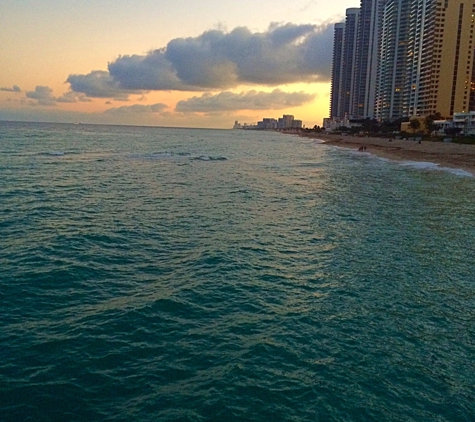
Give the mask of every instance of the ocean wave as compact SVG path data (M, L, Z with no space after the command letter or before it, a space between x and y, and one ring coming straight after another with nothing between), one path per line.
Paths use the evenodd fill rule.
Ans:
M45 152L39 153L39 155L48 156L53 156L58 157L67 155L66 154L66 152L62 151L51 151L49 152Z
M165 151L161 152L146 153L136 154L132 154L127 157L134 159L153 160L165 160L178 161L187 160L210 161L224 161L228 159L223 156L198 155L195 155L189 152L174 152Z
M291 420L297 422L316 420L382 420L387 421L470 420L475 411L473 380L475 293L473 265L475 183L469 179L412 170L371 155L316 147L307 141L261 133L105 127L94 136L71 133L68 126L57 126L59 135L38 143L19 141L16 148L31 155L0 156L0 230L2 235L0 269L2 312L0 320L2 421L45 420L106 421L237 420ZM71 153L80 144L82 153L64 158L30 158L42 151Z
M223 161L227 160L227 158L222 156L213 156L201 155L193 158L194 160L205 161Z
M468 177L473 178L475 175L468 171L461 169L442 166L436 163L430 162L408 161L400 162L400 165L411 168L419 170L438 171L442 171L446 172L462 177Z
M175 155L170 152L155 152L151 153L145 153L129 154L127 157L131 159L140 160L160 160L173 158Z

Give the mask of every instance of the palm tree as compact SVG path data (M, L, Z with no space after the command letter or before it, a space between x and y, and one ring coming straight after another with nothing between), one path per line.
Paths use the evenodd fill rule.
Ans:
M414 134L416 130L420 129L421 125L421 122L417 119L413 119L409 121L409 126L412 130L413 134Z
M433 122L436 120L441 120L442 118L441 114L438 111L437 113L429 115L424 119L424 123L428 133L431 134L437 129L437 125Z

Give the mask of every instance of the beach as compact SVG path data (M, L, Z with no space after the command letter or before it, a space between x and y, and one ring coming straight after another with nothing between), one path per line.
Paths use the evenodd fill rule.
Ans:
M463 169L475 175L475 145L471 145L451 143L426 141L419 142L412 140L407 140L383 138L350 136L323 134L316 134L311 137L323 140L326 144L358 150L361 146L366 147L365 151L384 158L402 161L432 162L440 165L440 166Z

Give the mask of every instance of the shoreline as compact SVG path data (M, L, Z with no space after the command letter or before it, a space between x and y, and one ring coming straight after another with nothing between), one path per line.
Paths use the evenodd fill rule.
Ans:
M304 135L302 136L321 140L326 144L351 149L357 150L361 147L366 147L365 152L370 153L383 158L399 161L430 162L445 167L464 170L475 176L475 145L425 141L419 143L415 141L395 139L369 137L347 136L323 134L313 134L310 136Z

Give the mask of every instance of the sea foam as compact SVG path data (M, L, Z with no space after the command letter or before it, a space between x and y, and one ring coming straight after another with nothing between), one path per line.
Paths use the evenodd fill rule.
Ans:
M407 167L413 168L419 170L438 171L442 171L447 172L453 174L457 176L465 177L469 177L473 178L475 175L468 171L462 169L440 166L439 164L430 162L408 161L400 162L400 165Z
M384 157L381 157L372 153L368 151L360 151L343 147L335 146L331 146L340 151L349 152L351 155L365 157L378 160L379 161L389 162L398 164L401 166L417 170L426 171L441 171L446 172L452 174L456 176L463 177L475 178L475 174L463 169L458 168L454 168L442 166L436 163L424 161L413 161L409 160L401 161Z

